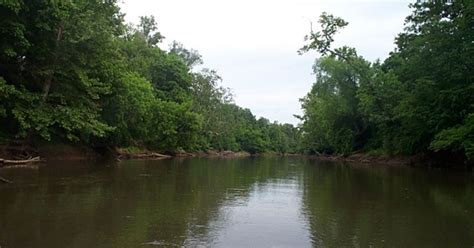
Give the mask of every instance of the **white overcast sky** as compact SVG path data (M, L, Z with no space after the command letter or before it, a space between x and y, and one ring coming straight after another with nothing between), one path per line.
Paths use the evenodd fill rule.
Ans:
M378 58L384 59L394 47L394 37L403 30L404 18L411 12L408 6L410 0L249 0L122 0L121 7L127 22L137 23L140 15L154 15L158 23L159 30L166 38L162 47L168 49L168 44L175 40L183 43L185 47L198 50L204 60L204 67L215 69L223 78L223 86L231 88L234 95L236 104L249 109L258 117L262 116L275 122L297 124L298 120L292 115L301 113L299 99L309 91L314 81L311 67L317 55L312 53L301 56L297 55L297 50L304 45L303 37L309 32L311 21L316 31L318 17L324 11L346 19L350 23L336 38L335 46L347 45L356 48L360 54L372 61Z

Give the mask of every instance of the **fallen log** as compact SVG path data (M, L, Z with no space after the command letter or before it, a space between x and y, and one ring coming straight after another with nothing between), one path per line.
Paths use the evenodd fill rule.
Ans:
M159 153L152 152L150 155L153 157L160 158L170 158L173 156L163 154L159 154Z
M33 158L22 160L14 160L0 159L0 163L5 164L24 164L31 163L40 162L41 160L39 156Z
M13 182L2 177L0 177L0 182L12 184L10 183L14 183Z
M156 160L172 158L172 156L161 154L154 152L145 152L143 153L125 153L119 154L118 158L119 160L124 159L135 159L152 160Z

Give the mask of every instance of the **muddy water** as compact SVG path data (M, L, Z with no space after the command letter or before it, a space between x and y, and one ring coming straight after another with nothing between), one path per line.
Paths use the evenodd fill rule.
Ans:
M271 247L474 247L474 177L471 173L424 170L405 167L394 167L323 162L298 158L243 158L239 159L194 159L155 161L127 161L119 163L56 162L37 168L20 168L0 169L0 175L14 181L14 184L0 184L0 244L1 248L18 247Z

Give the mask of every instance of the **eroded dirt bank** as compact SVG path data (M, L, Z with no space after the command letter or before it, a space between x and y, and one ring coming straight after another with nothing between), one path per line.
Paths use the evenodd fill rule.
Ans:
M365 153L356 153L349 155L315 155L293 154L284 154L272 152L260 154L251 154L247 152L221 151L210 150L199 152L187 152L183 151L174 153L166 153L142 149L133 151L129 149L111 148L105 148L93 149L85 146L66 144L53 144L47 143L30 145L20 142L13 141L0 144L0 159L14 159L18 160L31 158L40 157L42 161L53 160L90 160L101 159L106 157L113 158L120 160L132 159L153 160L168 159L180 157L237 158L241 157L260 156L294 156L312 159L331 161L356 162L377 165L389 165L398 166L402 165L432 167L457 168L465 168L472 169L473 165L473 161L467 161L461 156L442 154L420 154L412 156L391 155L373 155Z

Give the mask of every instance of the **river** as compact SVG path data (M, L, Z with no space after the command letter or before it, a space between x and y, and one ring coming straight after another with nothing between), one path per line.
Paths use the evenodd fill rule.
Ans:
M177 159L157 161L124 161L119 163L79 162L53 162L37 168L0 168L0 175L14 181L14 184L0 184L0 248L59 247L205 247L474 247L474 174L466 172L420 169L400 166L363 165L311 160L303 158L260 158L229 159Z

